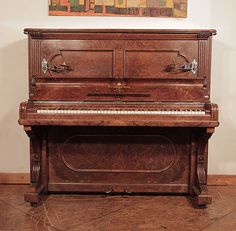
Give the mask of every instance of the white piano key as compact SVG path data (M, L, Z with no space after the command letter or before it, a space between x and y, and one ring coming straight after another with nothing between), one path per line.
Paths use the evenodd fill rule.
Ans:
M121 115L167 115L179 115L177 116L186 115L206 115L205 111L199 110L191 110L193 109L185 110L130 110L132 109L125 110L119 109L121 110L107 109L97 109L99 110L93 109L38 109L35 111L39 114L83 114L81 115L88 114L107 114L112 115L116 114Z

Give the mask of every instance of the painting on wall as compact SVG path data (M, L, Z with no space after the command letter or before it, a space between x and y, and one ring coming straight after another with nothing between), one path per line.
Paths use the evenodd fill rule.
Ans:
M187 0L48 0L49 8L49 15L56 16L119 16L135 16L158 17L166 17L183 18L187 17Z

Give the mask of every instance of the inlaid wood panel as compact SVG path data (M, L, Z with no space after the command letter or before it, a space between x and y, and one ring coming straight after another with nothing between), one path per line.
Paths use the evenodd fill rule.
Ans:
M125 77L151 78L166 77L172 77L173 75L177 76L188 77L192 76L192 72L181 72L178 68L190 62L185 56L181 55L179 51L157 50L127 50L125 53L125 59L126 63L125 70ZM171 72L167 69L171 65L175 65L176 71Z
M42 57L47 61L49 66L54 67L54 66L59 67L63 65L69 66L69 70L60 72L60 71L49 70L44 73L42 77L49 76L59 78L63 77L72 78L109 78L113 77L115 71L116 59L115 49L113 45L109 42L105 41L82 40L60 41L51 40L49 41L44 41L42 44Z

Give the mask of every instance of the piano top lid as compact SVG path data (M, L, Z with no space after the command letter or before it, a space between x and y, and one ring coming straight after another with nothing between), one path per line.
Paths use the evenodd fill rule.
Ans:
M32 36L33 37L39 37L40 35L47 34L69 34L84 33L88 34L90 33L97 34L95 33L104 34L110 34L108 33L117 34L184 34L192 34L205 37L209 37L213 35L216 35L217 31L214 29L75 29L49 28L24 28L24 33Z

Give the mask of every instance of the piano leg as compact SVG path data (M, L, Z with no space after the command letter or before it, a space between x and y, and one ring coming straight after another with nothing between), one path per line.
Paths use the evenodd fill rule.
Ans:
M204 207L212 203L212 196L208 193L207 184L207 172L208 152L208 141L214 131L214 128L208 128L202 133L200 133L199 147L197 151L196 168L196 176L195 185L193 186L192 195L194 200L194 204L199 207Z
M31 205L35 207L41 204L42 200L42 196L41 195L45 190L45 184L43 184L42 171L42 157L46 148L44 144L40 130L36 128L29 126L25 126L24 129L30 139L30 174L30 190L25 195L25 201L31 203Z
M26 193L25 193L24 197L26 202L29 202L30 203L32 207L36 207L40 205L42 203L42 199L43 199L41 194L44 190L43 191L43 187L39 187L32 185L32 184L31 182L30 191Z

